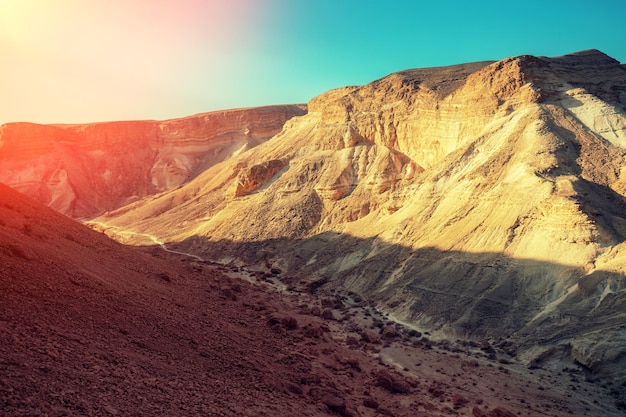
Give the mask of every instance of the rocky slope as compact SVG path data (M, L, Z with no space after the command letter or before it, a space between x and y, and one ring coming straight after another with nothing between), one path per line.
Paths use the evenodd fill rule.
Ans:
M176 188L190 180L209 167L261 143L280 131L285 121L292 117L306 113L304 106L291 105L222 111L163 121L139 121L100 123L81 125L40 125L28 123L10 123L0 127L0 181L10 185L60 212L76 218L89 218L146 196Z
M297 289L309 291L350 290L374 302L397 320L453 338L488 338L526 364L548 366L552 360L569 360L586 366L598 377L626 381L625 277L626 193L626 67L599 51L592 50L555 58L525 56L451 67L402 71L364 86L336 89L310 101L307 115L291 119L280 133L261 145L212 166L180 189L136 202L97 220L118 229L153 235L191 251L226 262L235 259L283 271L283 279ZM139 244L149 243L142 234L124 234L125 240Z
M224 267L163 248L132 248L123 246L36 203L0 184L0 401L0 416L114 416L118 415L183 416L431 416L466 415L496 417L549 415L554 416L620 416L626 407L618 387L590 383L582 368L568 368L556 374L537 369L531 372L497 353L486 341L479 344L441 342L392 322L355 295L318 297L297 293L275 291L269 282L279 271L266 274L260 269Z

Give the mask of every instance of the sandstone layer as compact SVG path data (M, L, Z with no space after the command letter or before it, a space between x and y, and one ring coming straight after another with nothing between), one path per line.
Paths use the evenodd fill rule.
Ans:
M213 112L164 121L138 121L99 123L80 125L42 125L27 123L10 123L0 127L0 180L60 212L75 218L89 218L147 196L176 188L194 178L209 167L257 145L279 132L286 120L306 112L304 106L287 105Z
M555 58L521 56L498 61L399 72L364 86L335 89L310 101L307 115L289 120L273 139L213 166L181 188L152 199L137 202L98 220L103 223L177 243L187 250L226 261L236 259L282 269L293 287L309 291L350 290L376 303L400 321L453 338L489 338L530 365L567 358L588 368L597 376L626 380L625 351L626 286L624 249L626 233L626 148L626 66L598 51L592 50ZM275 170L265 171L248 191L240 192L241 174L271 161L280 161ZM137 233L134 242L148 243Z

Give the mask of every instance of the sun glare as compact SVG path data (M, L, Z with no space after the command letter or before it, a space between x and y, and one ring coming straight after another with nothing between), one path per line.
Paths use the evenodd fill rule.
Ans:
M10 103L5 100L0 105L0 123L15 121L31 121L43 123L66 123L121 119L148 118L189 114L208 110L198 107L200 103L219 93L219 88L207 89L204 85L229 75L225 68L236 66L248 45L246 38L252 33L257 6L248 0L223 1L201 1L191 0L176 2L163 0L147 1L92 1L60 0L53 2L41 0L0 1L0 53L3 63L0 73L0 90L3 96L12 98ZM187 106L197 106L186 110L181 109Z

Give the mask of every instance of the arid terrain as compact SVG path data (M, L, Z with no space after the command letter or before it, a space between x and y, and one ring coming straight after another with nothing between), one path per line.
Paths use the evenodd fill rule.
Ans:
M554 58L525 56L446 67L401 71L362 86L341 87L314 98L307 104L224 111L161 122L119 122L84 125L11 124L0 127L0 181L26 194L0 188L0 271L3 291L0 306L0 400L9 415L184 415L505 416L626 415L626 97L626 66L595 49Z
M288 105L219 111L164 121L134 121L106 122L83 125L43 125L31 123L9 123L0 127L0 159L2 166L0 181L73 218L90 218L146 196L176 188L192 179L212 165L255 146L270 138L280 131L285 121L294 116L305 114L304 106Z
M263 144L212 167L179 189L144 199L95 219L111 227L110 235L140 245L147 233L190 252L215 260L236 258L249 265L271 265L281 269L288 284L355 292L402 322L454 339L490 338L494 344L510 344L527 365L555 360L558 368L566 357L591 369L596 377L626 382L625 273L626 206L623 167L626 162L626 67L598 51L587 51L558 58L516 57L500 61L396 73L367 85L333 90L310 101L307 115L290 119L279 134ZM141 234L116 234L120 229Z
M0 185L0 412L7 416L174 416L290 416L294 415L393 416L567 416L621 415L624 411L617 388L591 381L582 367L565 368L556 373L539 368L530 370L489 344L442 341L400 325L354 294L328 294L320 297L281 288L274 280L277 270L270 273L229 265L216 265L154 247L140 248L125 247Z

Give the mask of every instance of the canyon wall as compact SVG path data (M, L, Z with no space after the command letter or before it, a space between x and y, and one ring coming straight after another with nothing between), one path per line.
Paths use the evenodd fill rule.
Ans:
M530 364L550 358L568 357L601 375L612 374L626 362L623 346L626 293L624 243L626 236L626 147L626 67L599 51L592 50L555 58L526 56L450 67L402 71L360 87L339 88L310 101L307 115L287 121L283 130L265 143L216 164L179 189L152 200L140 201L98 220L109 225L155 235L186 250L226 262L243 262L281 269L285 281L301 291L352 291L370 300L402 322L450 337L489 338Z
M164 121L136 121L67 125L41 125L29 123L10 123L0 127L0 181L30 196L60 212L76 218L89 218L147 196L176 188L194 178L209 167L261 143L278 133L287 119L307 113L304 106L286 105L213 112Z

